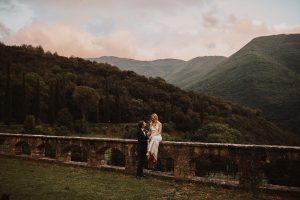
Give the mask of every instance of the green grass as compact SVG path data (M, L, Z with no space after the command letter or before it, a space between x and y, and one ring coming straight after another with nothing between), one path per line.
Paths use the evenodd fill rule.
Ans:
M70 199L74 200L79 199L199 199L224 200L228 199L233 200L244 199L242 200L259 199L271 200L276 199L292 199L292 198L262 193L257 197L253 197L251 193L232 189L226 189L209 186L196 185L188 183L177 183L165 180L159 180L151 177L140 180L135 179L134 176L113 172L101 171L96 169L86 168L80 168L55 164L36 162L15 158L9 158L0 156L0 194L7 193L11 194L11 199L16 200L20 199L24 200L28 199L35 200L62 199L66 200Z

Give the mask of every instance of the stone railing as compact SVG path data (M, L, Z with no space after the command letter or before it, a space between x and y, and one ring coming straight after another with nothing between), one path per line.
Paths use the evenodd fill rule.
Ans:
M215 183L220 183L226 185L232 185L248 189L269 188L263 185L263 174L261 170L265 165L279 160L300 162L300 147L288 146L252 145L230 144L205 143L191 142L176 142L164 141L160 143L159 154L167 155L173 162L172 170L168 173L157 173L162 176L167 176L179 180L188 180ZM102 168L108 165L105 162L105 151L109 149L116 149L124 155L124 166L118 168L129 173L135 173L136 169L136 150L137 140L121 139L95 138L79 137L35 135L16 134L0 133L0 154L9 155L21 155L25 144L29 150L27 157L32 159L45 160L45 146L51 146L54 151L55 155L51 160L64 163L76 163L71 161L72 153L72 149L77 148L82 149L86 154L86 160L83 165ZM211 179L199 178L195 175L197 158L198 159L204 156L215 156L232 160L236 165L238 169L237 177L236 181L217 180ZM277 186L278 190L300 192L300 187Z

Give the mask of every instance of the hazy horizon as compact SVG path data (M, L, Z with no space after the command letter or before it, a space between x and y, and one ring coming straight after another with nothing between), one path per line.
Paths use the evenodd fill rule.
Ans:
M163 1L157 0L150 1L142 0L130 0L125 2L120 0L109 1L105 0L64 0L57 2L42 0L0 0L0 40L7 45L31 44L35 46L40 45L47 51L55 52L64 56L76 56L86 58L92 58L106 56L112 56L139 60L176 59L188 60L201 56L229 56L241 48L255 37L282 34L300 33L300 1L294 0L281 1L273 0L243 2L235 0L167 0Z

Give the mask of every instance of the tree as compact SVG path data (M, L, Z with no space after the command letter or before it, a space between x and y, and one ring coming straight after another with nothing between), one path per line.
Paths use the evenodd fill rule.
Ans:
M76 86L74 90L73 97L81 113L82 118L85 122L86 118L86 113L91 110L97 108L97 105L99 100L99 96L98 92L94 89L90 87L86 86Z
M60 111L59 112L57 117L57 121L59 125L67 127L70 129L74 128L73 127L73 117L67 108L65 108Z
M32 115L27 115L24 121L23 128L26 133L32 133L35 129L35 117Z
M12 114L12 93L11 82L10 69L10 65L7 65L6 78L6 82L5 99L5 111L4 116L5 122L8 126L11 122Z
M22 120L24 121L27 114L27 106L26 91L26 81L25 74L23 71L22 78Z
M240 131L231 127L227 124L215 123L210 123L208 124L202 128L201 132L202 132L206 135L207 135L206 141L209 142L228 143L241 143L242 141L241 135Z
M40 118L40 81L38 78L36 81L36 90L35 105L35 117L38 121Z
M49 98L48 107L48 119L51 124L53 124L55 121L55 109L56 111L55 106L55 86L54 88L53 84L50 84Z

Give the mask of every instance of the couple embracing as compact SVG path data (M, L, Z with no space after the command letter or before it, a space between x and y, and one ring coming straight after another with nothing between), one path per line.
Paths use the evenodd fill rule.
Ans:
M136 134L137 135L138 143L137 149L138 153L138 163L136 176L137 178L144 177L143 170L145 163L145 161L147 156L148 163L148 167L153 168L154 168L155 165L157 161L157 157L159 144L162 140L161 131L162 133L162 124L158 121L158 117L155 113L151 115L150 119L150 123L149 130L146 129L146 124L143 120L138 123L138 130Z

